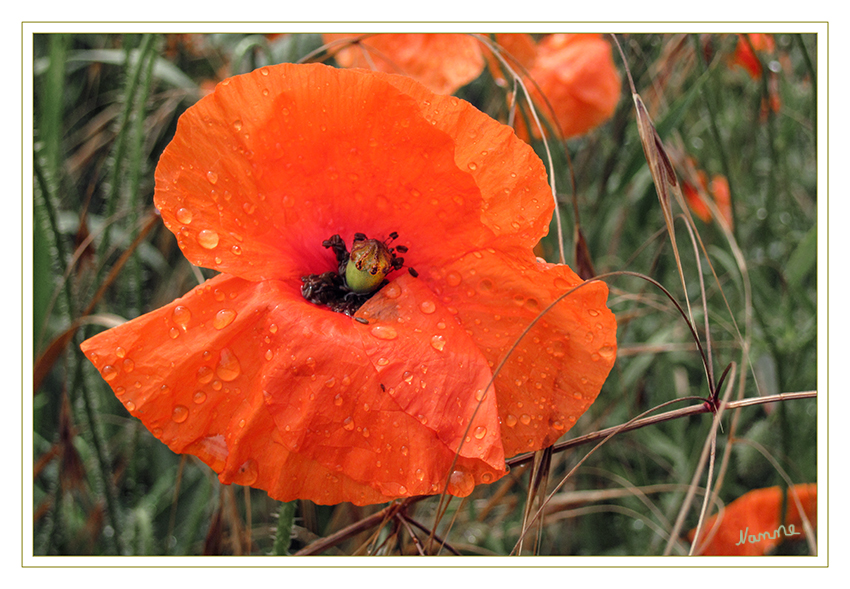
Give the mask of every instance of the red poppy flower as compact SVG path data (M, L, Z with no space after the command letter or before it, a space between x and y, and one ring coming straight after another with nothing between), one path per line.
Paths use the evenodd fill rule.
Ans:
M562 134L565 138L580 135L601 124L612 116L621 95L621 79L614 64L610 44L598 34L554 34L546 37L538 45L537 55L529 74L539 89L530 83L529 89L539 107L545 104L540 94L546 97L553 110Z
M715 175L708 183L706 172L694 169L698 186L686 179L682 179L682 191L691 210L705 223L710 223L713 217L711 210L706 203L705 199L709 192L713 199L726 225L731 229L733 225L731 195L728 182L723 175ZM693 161L689 159L689 165L693 168Z
M780 519L780 511L783 499L780 487L772 487L750 491L728 504L721 513L706 519L701 537L709 539L708 543L701 546L699 554L706 555L750 556L764 555L787 538L796 539L803 539L802 519L792 493L788 493L786 516L783 523ZM801 484L794 487L808 519L814 527L816 523L817 497L817 484ZM689 539L693 541L696 530L689 531Z
M181 116L175 136L157 164L155 203L190 262L223 272L171 304L87 340L81 347L131 414L174 451L196 455L219 473L220 481L264 488L274 498L365 504L442 491L465 497L476 484L494 481L505 473L504 457L550 445L573 425L598 394L616 356L615 317L606 307L607 287L592 282L566 298L520 339L522 332L554 299L582 281L566 266L538 262L530 249L547 231L553 205L542 162L514 133L457 98L436 95L406 77L322 66L283 64L226 80ZM362 295L349 290L334 291L354 261L354 248L366 244L393 256L379 290ZM511 354L491 387L494 367ZM351 262L338 272L351 244Z
M333 54L339 66L370 69L388 73L400 74L411 77L438 94L450 94L477 78L484 69L484 61L479 42L469 35L463 34L377 34L360 39L361 35L345 34L326 34L322 36L325 43L346 40L353 42Z
M760 79L762 72L762 67L761 62L753 52L752 48L758 52L773 53L775 49L775 43L772 35L755 33L748 35L750 42L749 44L744 35L738 35L738 41L735 52L732 58L732 63L745 69L753 79ZM753 45L751 50L750 43Z

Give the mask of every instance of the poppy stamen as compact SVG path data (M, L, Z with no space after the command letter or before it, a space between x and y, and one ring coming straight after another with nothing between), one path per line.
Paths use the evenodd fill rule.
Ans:
M397 232L391 232L385 241L370 239L364 234L359 232L354 234L350 253L340 235L336 234L322 242L323 247L333 250L338 265L336 272L328 272L303 276L301 291L303 297L314 304L326 306L332 310L351 316L374 294L389 282L385 277L393 271L401 269L404 265L404 258L396 255L396 251L406 254L408 247L400 245L389 248L390 243L399 237Z

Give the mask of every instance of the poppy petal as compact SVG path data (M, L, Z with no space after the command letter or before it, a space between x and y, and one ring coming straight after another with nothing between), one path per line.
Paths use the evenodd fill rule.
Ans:
M439 493L453 469L478 482L491 482L505 473L495 394L485 394L492 375L475 344L421 282L406 274L383 289L360 309L357 316L368 325L318 307L299 309L299 319L283 327L283 337L292 344L279 352L281 361L263 374L262 383L267 403L287 448L376 488L388 497ZM473 486L449 485L450 493L466 495Z
M430 313L421 312L422 303L434 297L410 276L360 309L374 319L368 326L305 301L291 287L278 281L253 283L221 274L165 307L87 340L82 348L130 412L175 452L195 454L220 474L221 481L265 488L274 498L309 498L322 503L340 502L373 503L403 496L440 492L457 469L450 493L466 495L476 483L494 481L505 473L494 394L483 395L491 375L474 344L441 307ZM444 334L445 340L424 340L416 330ZM315 468L327 475L320 486L308 480ZM405 347L411 354L401 356L388 345ZM470 440L460 444L466 432L472 432ZM396 342L387 338L396 329ZM433 393L451 391L452 397Z
M382 240L395 230L409 249L408 264L429 263L448 252L471 251L518 233L530 245L546 232L551 211L543 166L531 149L520 144L510 129L493 121L466 103L453 98L449 103L406 78L322 67L282 64L225 81L181 117L175 139L167 147L157 168L155 202L190 262L252 280L271 278L289 279L334 268L334 256L319 244L336 232L348 241L368 227ZM451 109L450 122L435 126L422 105L430 97L435 105ZM477 135L480 140L458 145L449 133ZM502 165L516 166L520 176L503 181ZM330 98L326 101L316 101L316 87ZM530 219L520 232L520 219Z
M551 444L567 431L595 400L616 358L616 319L606 305L608 289L603 282L587 283L550 309L526 334L525 329L557 298L583 282L568 266L544 263L494 250L482 250L466 255L454 262L422 274L446 306L457 310L459 320L493 368L508 357L495 380L505 456L540 449Z
M372 69L382 72L409 76L438 94L450 94L478 77L483 70L484 61L478 41L473 36L462 34L379 34L360 39L357 43L338 51L334 56L339 66ZM340 34L324 34L323 39L326 43L347 40L353 43L362 35Z

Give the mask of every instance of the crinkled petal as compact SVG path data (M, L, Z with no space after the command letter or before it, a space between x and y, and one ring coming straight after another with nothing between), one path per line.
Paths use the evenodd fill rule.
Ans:
M453 317L420 281L406 274L384 289L362 306L357 316L368 324L310 305L298 304L298 319L283 326L281 335L290 344L277 352L278 359L261 377L267 403L288 449L312 458L334 472L344 472L356 480L375 486L388 497L440 493L452 472L459 471L448 491L466 496L473 486L456 484L466 478L471 482L491 482L505 473L495 395L485 393L492 377L484 358Z
M420 85L404 77L388 76L387 80L408 95L416 99L423 115L432 125L457 139L454 156L457 167L470 173L480 189L483 202L479 222L498 237L497 242L503 249L512 246L531 248L548 232L554 207L554 203L543 164L532 148L517 137L512 129L493 120L464 101L452 96L433 96Z
M409 266L427 264L505 240L530 246L546 233L552 206L541 161L509 130L459 99L438 96L406 78L359 71L337 70L320 65L298 66L283 63L225 81L181 117L176 136L165 150L157 168L155 201L166 224L175 234L189 261L248 279L290 279L335 268L333 253L320 247L323 240L338 232L349 244L355 233L369 231L369 237L384 239L394 230L410 252L404 256Z
M449 94L477 78L483 70L484 62L479 43L472 36L463 34L379 34L360 39L357 43L342 49L333 55L341 67L355 67L408 76L414 79L437 94ZM342 34L323 34L325 43L346 40L355 43L362 35Z
M507 357L495 380L498 406L502 425L502 441L506 456L544 448L568 431L596 398L616 358L616 320L606 305L608 289L604 282L591 282L572 293L541 316L542 312L560 296L583 282L568 266L537 262L534 258L492 250L474 251L447 265L427 269L421 275L448 308L456 311L459 321L487 359L494 372ZM529 332L523 333L536 320Z
M466 496L476 483L494 481L505 473L494 394L484 395L491 372L471 341L442 307L413 317L413 308L428 300L427 289L416 282L395 286L400 295L392 299L383 294L373 298L361 311L372 313L369 326L304 301L293 285L278 281L250 282L220 274L169 305L85 341L82 348L130 412L175 452L195 454L219 473L221 481L266 489L272 497L284 500L303 497L319 503L376 503L399 497L439 492L450 482L449 492ZM425 332L446 334L444 349L437 350ZM394 340L386 339L390 328L397 330Z

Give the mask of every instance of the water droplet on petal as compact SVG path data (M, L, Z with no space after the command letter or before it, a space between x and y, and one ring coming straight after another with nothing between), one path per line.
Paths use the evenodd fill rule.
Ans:
M486 428L482 426L480 426L475 429L474 433L474 437L479 440L483 439L487 432Z
M101 370L102 377L107 381L111 381L115 379L118 374L118 370L114 366L110 365L105 365Z
M124 370L124 371L128 373L133 371L135 366L133 360L127 358L123 361L122 366Z
M520 417L520 422L524 425L528 425L531 421L531 420L530 416L526 414L522 414Z
M513 415L512 414L508 414L505 421L507 426L509 427L513 427L515 426L517 422L517 418Z
M188 417L189 412L187 407L180 405L174 407L172 414L172 420L176 423L181 423L185 422Z
M197 238L199 245L206 249L212 249L216 248L219 242L219 235L215 231L206 229L199 232Z
M193 215L191 211L185 208L181 208L176 211L176 217L179 222L185 224L190 224L193 218Z
M126 354L126 350L119 346L116 349L115 353L118 358L124 358Z
M208 171L207 174L207 178L211 184L216 184L218 179L218 177L216 173L212 171Z
M377 325L370 328L370 333L375 337L379 339L386 340L391 340L396 339L397 335L396 329L390 326Z
M220 330L228 325L233 322L237 315L236 311L229 309L223 309L218 311L213 321L213 325L216 330Z
M435 303L429 300L427 300L420 303L420 309L422 313L427 314L431 314L435 312L436 308Z
M221 349L219 362L216 368L216 373L223 381L228 382L234 380L239 376L241 369L238 359L232 351L228 348Z
M454 287L459 285L462 281L462 276L457 272L453 271L448 273L446 277L446 281L448 285Z
M616 352L614 347L608 346L604 346L599 349L599 354L605 358L608 359L612 358Z
M449 479L448 492L453 495L459 497L464 497L469 495L474 488L474 478L470 473L458 470L455 470L451 475Z
M178 305L173 309L172 314L172 320L184 330L182 331L186 331L187 327L192 315L188 308L182 305Z
M233 122L233 126L236 131L240 131L242 128L243 124L241 120L238 119Z
M446 345L446 341L444 336L440 335L434 335L431 339L431 347L438 351L442 351Z
M206 399L207 396L205 392L201 391L198 391L194 394L193 399L194 403L198 404L202 404Z
M339 394L337 394L334 398L334 405L339 406L341 406L343 402L343 397Z
M393 282L382 288L381 292L385 297L389 299L393 299L398 298L401 294L401 287L394 282Z
M127 401L125 404L125 405L129 412L135 410L136 406L135 405L132 401Z
M345 430L352 431L354 428L354 423L352 418L351 417L347 417L343 422L343 427Z
M213 376L213 371L210 367L206 366L201 366L196 373L196 377L198 381L202 384L208 383L212 380Z
M175 328L173 327L169 329L169 335L171 339L175 339L178 337L180 332Z

